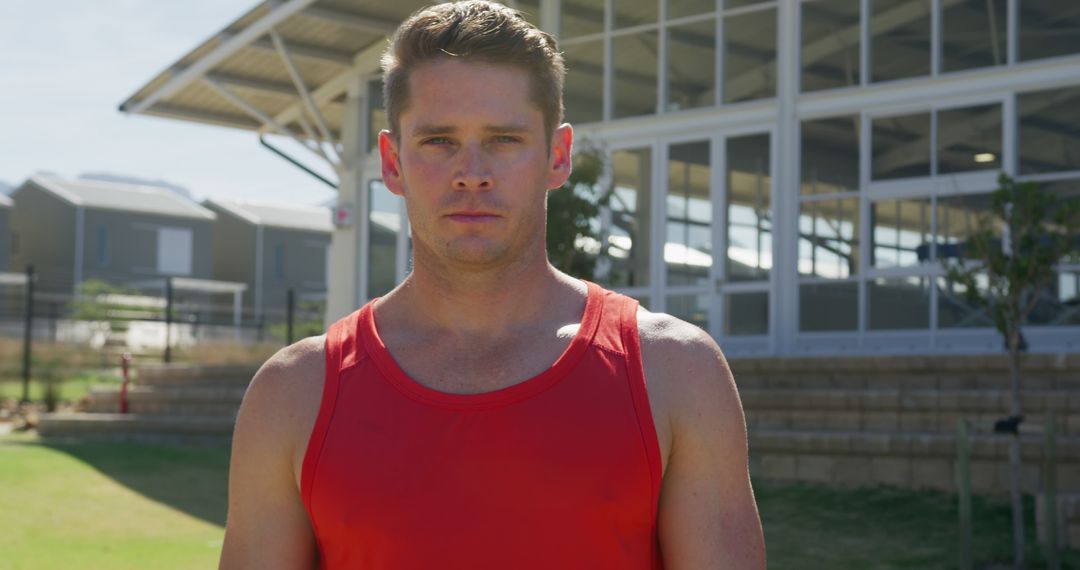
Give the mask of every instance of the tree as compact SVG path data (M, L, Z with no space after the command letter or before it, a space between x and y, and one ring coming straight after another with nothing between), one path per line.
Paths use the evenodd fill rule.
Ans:
M1053 285L1057 264L1078 255L1077 225L1080 214L1080 200L1060 200L1036 183L1019 183L1003 173L998 179L999 187L992 195L991 215L981 217L976 231L959 247L955 257L941 256L950 280L963 286L966 299L972 305L986 310L1004 339L1011 379L1010 418L999 423L1000 431L1011 433L1009 448L1011 502L1012 506L1014 564L1017 569L1024 567L1024 525L1022 505L1022 470L1018 424L1023 420L1020 396L1020 361L1027 345L1021 330L1027 318L1039 303L1043 293Z
M550 261L557 268L573 276L586 279L594 279L597 258L583 250L580 244L582 240L598 238L590 223L598 216L601 193L598 183L603 167L602 155L595 149L587 148L574 155L572 173L562 187L548 194L547 248Z

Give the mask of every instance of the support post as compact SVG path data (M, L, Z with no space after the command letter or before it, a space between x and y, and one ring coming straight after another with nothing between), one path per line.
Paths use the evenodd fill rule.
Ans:
M1045 556L1048 570L1060 570L1058 531L1056 460L1056 414L1052 410L1048 412L1046 421L1044 463L1044 486L1046 542L1046 549Z
M24 315L25 319L24 322L23 365L22 374L23 384L22 403L29 403L29 384L31 373L31 360L33 325L34 284L35 280L35 275L33 265L28 265L26 271L26 282Z
M969 425L967 420L962 419L958 421L957 440L958 456L957 481L959 504L959 535L960 539L959 550L959 570L972 570L973 566L972 546L973 542L972 515L972 497L970 469L970 452Z
M165 319L165 339L164 362L171 363L171 331L173 303L173 290L172 277L167 277L165 283L166 302Z
M293 342L293 328L294 318L295 296L295 291L291 288L287 292L287 315L286 344L290 346Z

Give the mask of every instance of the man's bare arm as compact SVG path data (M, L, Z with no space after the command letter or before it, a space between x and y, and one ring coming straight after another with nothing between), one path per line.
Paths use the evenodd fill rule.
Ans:
M653 364L649 367L654 374L661 374L671 433L671 450L661 492L658 522L663 556L667 570L765 569L765 548L762 528L748 473L747 439L744 415L731 372L721 351L712 338L697 327L667 316L652 315L660 321L660 334L643 334L643 350Z
M238 416L234 434L230 467L228 513L224 543L219 567L222 570L315 568L315 541L308 517L301 500L296 475L297 458L302 456L318 409L324 374L323 337L313 337L302 341L280 351L263 365L253 379L244 397Z

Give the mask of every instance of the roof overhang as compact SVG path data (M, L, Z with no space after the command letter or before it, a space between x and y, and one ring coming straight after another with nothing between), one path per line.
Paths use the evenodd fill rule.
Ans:
M161 72L119 106L123 113L150 115L254 131L260 135L273 134L287 136L329 162L334 169L339 170L347 90L354 77L377 74L379 60L389 34L420 4L363 0L265 0Z

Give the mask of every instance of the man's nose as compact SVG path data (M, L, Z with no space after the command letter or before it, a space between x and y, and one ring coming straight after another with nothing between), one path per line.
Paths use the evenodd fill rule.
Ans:
M478 144L467 144L462 149L461 154L453 184L455 190L489 190L492 186L490 163L483 148Z

